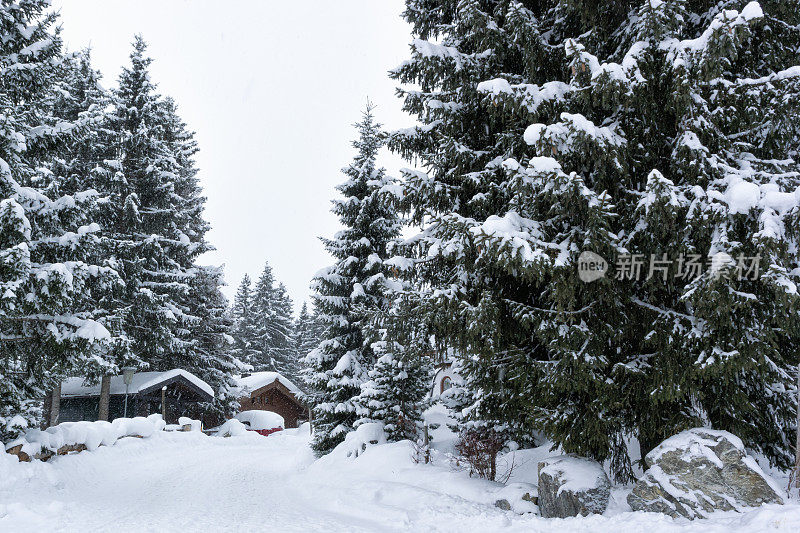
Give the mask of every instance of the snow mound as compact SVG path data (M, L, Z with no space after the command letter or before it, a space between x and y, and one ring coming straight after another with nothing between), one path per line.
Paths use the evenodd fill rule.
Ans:
M248 431L247 427L240 421L235 418L227 421L218 428L216 436L221 437L232 437L246 434Z
M493 494L496 499L495 506L499 508L512 511L518 514L522 514L529 513L538 514L539 510L537 503L538 499L538 490L536 485L520 482L516 482L508 484Z
M247 426L252 430L266 430L278 428L285 428L284 418L280 415L274 412L265 410L251 410L238 413L234 418Z
M160 414L155 414L148 417L122 418L116 419L112 422L100 421L91 422L87 421L71 422L65 422L44 430L34 429L30 430L22 437L5 445L7 451L18 447L17 452L24 454L31 458L46 458L53 454L84 450L94 451L100 446L111 446L120 438L132 436L146 438L164 429L166 425Z
M334 448L330 455L334 457L354 459L361 455L370 447L386 443L387 441L383 424L377 422L361 424L356 430L351 432L346 435L345 440Z
M178 425L182 427L187 425L190 426L190 431L202 431L202 425L201 421L192 419L187 417L179 417L178 421Z

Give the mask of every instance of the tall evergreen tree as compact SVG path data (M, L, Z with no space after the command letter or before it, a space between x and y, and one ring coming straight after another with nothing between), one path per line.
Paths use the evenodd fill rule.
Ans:
M234 341L233 354L243 364L253 367L257 354L255 343L255 317L253 309L253 300L250 276L245 274L235 295L231 313L233 323L232 334Z
M377 360L368 374L368 380L361 384L361 391L356 401L358 417L356 426L369 422L382 422L389 440L396 441L405 439L416 440L420 427L432 377L430 338L424 325L424 316L416 315L417 306L413 297L409 298L407 292L398 290L398 286L394 284L395 291L387 290L387 296L393 300L391 306L374 315L365 333Z
M103 358L104 346L111 338L109 331L96 319L95 305L119 280L114 270L96 261L99 225L95 222L97 193L76 187L61 195L58 180L47 169L53 158L81 132L79 123L63 121L53 114L58 81L67 69L61 53L61 39L55 25L57 15L45 12L49 3L42 0L24 0L0 6L0 62L4 67L0 76L0 104L4 125L0 134L0 318L0 440L6 440L37 421L37 405L42 395L72 370L89 366L114 366Z
M189 325L188 346L183 352L183 357L173 359L175 366L191 372L210 385L216 392L214 400L207 405L203 405L204 410L220 417L230 416L236 410L238 397L231 390L236 386L232 376L241 370L240 365L233 354L232 321L228 313L228 301L219 289L224 284L222 267L198 266L192 276L188 313L191 318Z
M116 157L103 163L112 171L97 174L103 177L102 190L110 195L109 216L115 248L113 253L126 284L123 328L130 341L131 351L151 369L162 370L174 367L192 356L191 350L195 343L192 325L198 318L190 313L197 303L191 301L193 278L200 270L194 268L195 257L211 248L204 239L208 226L202 216L204 199L198 185L193 157L198 149L192 135L178 116L174 102L159 95L149 76L150 59L145 54L147 45L138 35L134 42L130 66L124 68L113 96L113 111L109 121Z
M64 128L64 124L71 124L69 142L57 144L46 162L50 175L47 195L70 194L89 189L98 191L98 204L93 216L102 230L96 234L98 244L92 248L93 260L117 268L114 255L117 244L114 240L110 216L111 211L110 192L104 187L113 173L103 162L115 157L114 147L115 139L109 124L107 113L112 101L111 94L100 85L101 74L92 67L89 49L65 57L63 74L58 78L52 102L52 113ZM112 334L114 341L105 346L102 361L109 364L96 365L93 361L84 369L73 369L74 373L87 376L91 381L104 374L112 374L118 371L120 362L136 363L138 359L131 353L127 335L122 326L122 319L125 307L124 294L124 284L118 284L113 291L105 291L95 303L93 314Z
M276 367L282 368L281 372L290 379L294 380L298 378L301 366L295 342L294 331L293 303L287 292L283 283L279 283L275 290L273 307L274 311L273 328L273 341L270 348L273 357L277 362Z
M400 224L393 206L394 183L376 163L376 157L386 138L372 116L372 107L368 106L360 123L356 125L360 137L353 144L357 154L352 164L343 170L347 180L337 188L344 198L333 200L333 210L345 228L332 239L323 239L326 248L336 260L335 264L319 272L312 283L315 306L319 310L325 329L322 343L305 358L309 397L314 405L315 433L313 447L318 454L327 453L341 441L357 420L357 399L362 384L375 361L375 355L364 334L371 316L378 310L387 308L390 302L385 295L385 281L387 246L399 233Z
M798 130L784 118L797 113L797 13L787 1L749 2L526 2L510 0L408 1L405 15L416 33L412 59L393 73L399 81L420 83L421 91L405 92L406 106L424 125L395 135L392 146L408 157L418 157L429 172L408 174L406 204L423 231L415 240L418 274L431 317L439 313L447 327L438 334L467 355L462 363L473 398L468 423L523 437L538 428L567 451L609 460L618 478L632 476L625 435L636 436L644 453L672 433L698 423L732 431L780 465L787 465L792 421L797 331L796 206ZM576 274L577 257L588 249L617 264L616 274L587 285ZM634 280L625 275L625 258L663 258L665 253L674 263ZM686 259L696 255L712 264L699 276L686 275ZM758 273L741 280L741 257L759 257Z
M316 310L310 313L306 302L304 301L299 314L294 325L294 339L295 351L300 361L319 345L322 334L322 325L317 314Z
M130 58L131 64L123 69L114 97L114 107L110 120L116 157L105 164L114 170L106 174L110 182L102 184L103 190L113 191L110 217L112 237L116 244L114 255L126 285L123 327L130 341L132 352L147 366L156 370L176 347L176 331L179 319L171 297L177 290L188 291L186 280L175 278L175 265L169 253L172 245L181 242L172 225L173 160L165 139L162 104L149 75L150 59L145 56L146 43L137 35Z
M254 288L252 298L253 325L252 360L247 362L258 371L277 371L292 379L297 375L298 364L293 337L292 303L282 283L275 286L275 281L271 266L267 263Z
M409 244L406 253L410 260L395 262L399 271L412 270L421 289L419 303L441 350L458 355L465 370L466 389L473 399L462 426L464 430L499 433L501 438L512 439L523 445L531 442L535 431L532 407L537 399L536 362L547 357L530 321L517 316L517 302L535 306L541 298L541 287L526 268L517 272L487 261L489 251L476 242L473 230L489 218L509 212L511 195L502 162L509 157L523 158L527 148L521 136L529 123L527 107L518 111L495 106L479 88L480 83L503 75L515 83L551 78L552 73L559 73L558 52L541 37L537 19L549 9L544 3L492 0L433 1L407 0L404 16L413 28L412 58L392 72L392 77L405 84L419 85L419 90L400 90L405 110L416 117L422 125L392 133L389 146L427 172L406 171L403 204L412 225L423 229ZM552 110L552 105L531 86L531 109ZM560 95L564 84L553 83L541 89L541 94Z

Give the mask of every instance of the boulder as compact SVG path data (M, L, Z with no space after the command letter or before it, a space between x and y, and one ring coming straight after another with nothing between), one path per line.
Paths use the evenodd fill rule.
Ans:
M563 518L581 515L602 514L607 508L610 496L611 484L602 466L593 460L572 456L559 456L546 459L538 464L538 503L541 516L548 518L555 517Z
M666 440L644 457L648 469L629 495L627 500L633 510L660 512L675 517L698 518L718 510L728 511L733 510L739 511L768 503L785 503L786 495L777 483L764 473L753 458L747 454L742 441L731 433L701 428L694 428L680 433Z
M536 514L538 510L537 504L538 500L538 493L536 485L520 482L514 482L507 485L492 495L496 498L495 506L506 511L512 511L518 514L532 513Z

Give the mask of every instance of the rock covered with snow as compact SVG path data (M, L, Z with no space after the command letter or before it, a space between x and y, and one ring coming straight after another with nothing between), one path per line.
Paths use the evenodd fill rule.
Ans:
M741 440L729 432L700 428L695 428L670 437L649 453L645 459L648 469L628 497L628 502L633 510L660 512L675 517L698 518L718 510L729 511L734 510L738 511L768 503L786 503L786 496L778 484L762 471L754 459L748 455Z
M554 517L563 518L581 515L602 514L607 508L610 496L611 484L601 464L589 459L569 455L549 458L539 463L538 482L538 503L540 512L543 517L550 518Z

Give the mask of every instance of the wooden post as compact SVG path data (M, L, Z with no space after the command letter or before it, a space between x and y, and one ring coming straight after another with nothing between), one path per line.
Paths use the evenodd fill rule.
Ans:
M166 423L166 390L167 386L163 386L161 390L161 405L162 417Z
M430 447L429 428L427 424L424 424L423 429L424 461L427 465L430 461Z
M49 426L54 426L58 424L58 420L60 413L61 382L59 382L54 388L51 393L50 415L49 420Z
M99 403L98 421L109 421L110 384L111 377L108 375L103 375L101 379L101 385Z

